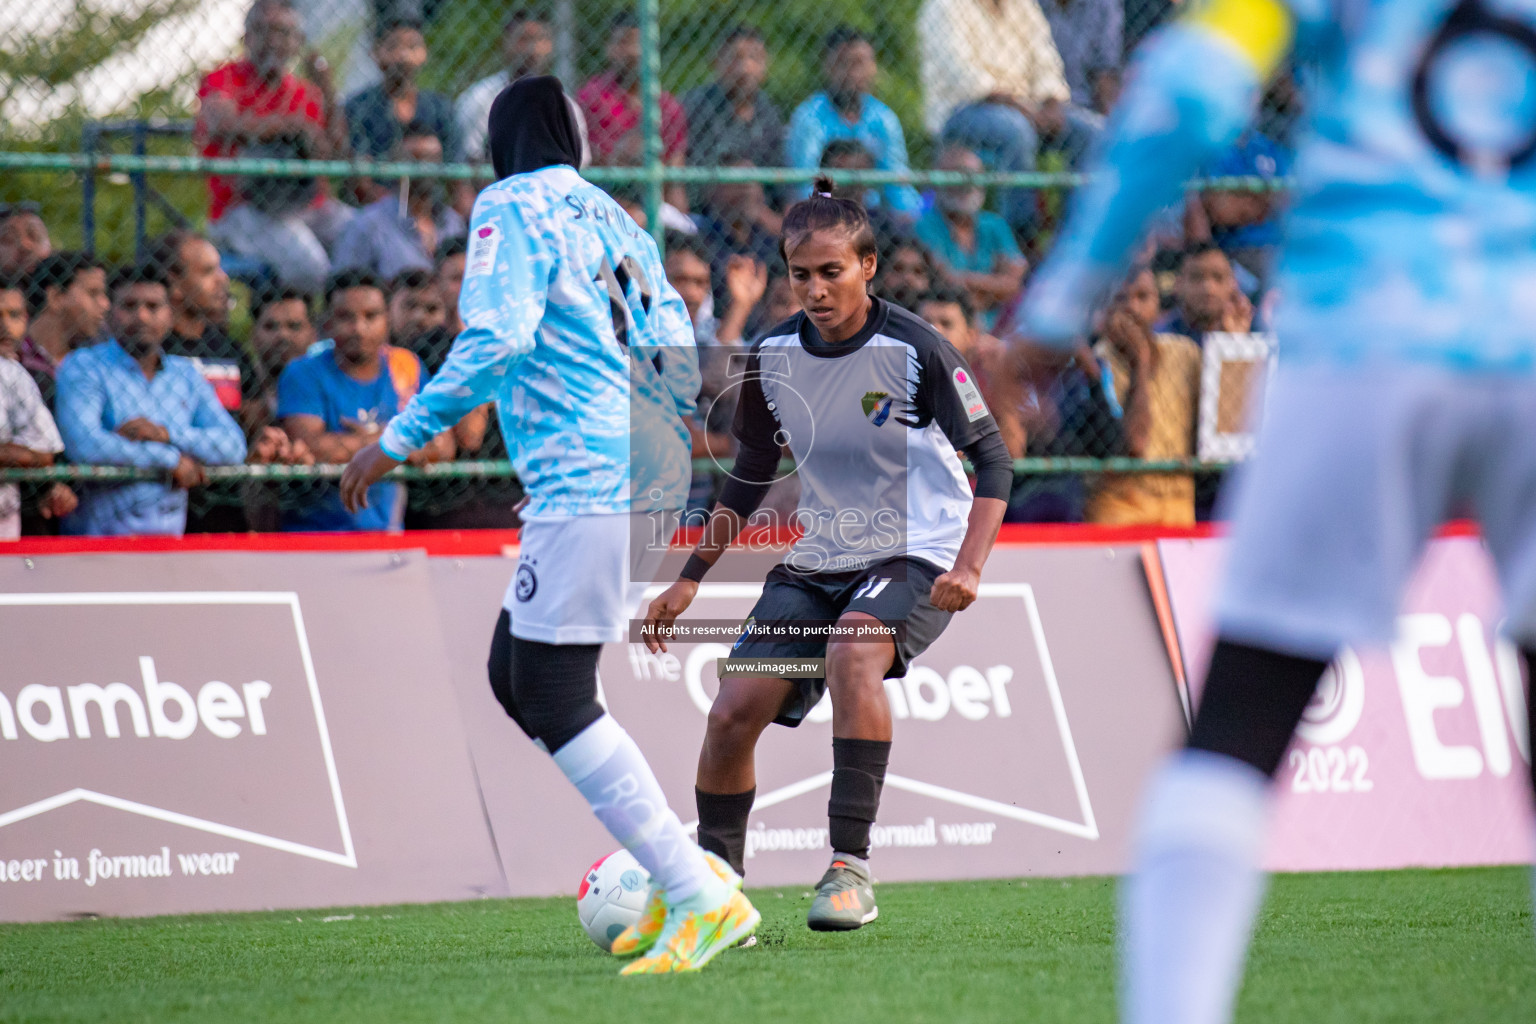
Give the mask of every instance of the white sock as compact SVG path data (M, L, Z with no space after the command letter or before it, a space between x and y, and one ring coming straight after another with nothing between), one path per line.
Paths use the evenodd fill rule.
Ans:
M1123 883L1121 892L1123 1017L1126 1024L1222 1024L1230 1019L1241 980L1246 950L1267 880L1259 867L1270 803L1268 778L1251 766L1226 756L1187 750L1170 759L1155 778L1145 798L1135 853L1134 874Z
M683 829L637 745L614 719L605 714L554 753L554 762L579 791L614 838L630 851L674 904L719 885L719 900L726 898L724 888L705 861L699 848Z
M834 851L831 858L832 862L842 861L851 866L859 868L869 874L869 861L865 858L860 858L854 855Z

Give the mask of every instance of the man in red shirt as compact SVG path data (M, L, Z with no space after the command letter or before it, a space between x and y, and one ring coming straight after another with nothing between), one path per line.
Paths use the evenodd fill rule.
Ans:
M641 124L640 73L641 48L638 23L634 14L626 10L616 15L611 23L606 52L609 68L588 81L577 94L577 101L586 119L593 163L601 165L636 166L644 160ZM683 166L687 148L687 124L682 107L672 94L664 91L660 94L661 132L664 162L670 166ZM666 200L680 210L687 210L686 190L680 185L669 185Z
M337 158L346 156L345 129L323 60L312 54L305 61L311 81L302 80L288 70L303 46L304 36L292 0L256 0L245 18L245 58L214 70L200 84L197 134L204 157ZM318 292L331 268L327 251L353 212L332 198L317 179L210 175L210 233L221 248L268 264L286 284Z

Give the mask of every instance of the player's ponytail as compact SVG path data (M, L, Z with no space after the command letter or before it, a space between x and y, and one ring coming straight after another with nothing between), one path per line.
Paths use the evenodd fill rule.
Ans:
M780 249L787 263L791 252L817 230L838 229L846 231L860 259L877 254L876 240L865 207L855 199L837 196L830 176L820 175L813 180L811 196L791 206L784 216Z

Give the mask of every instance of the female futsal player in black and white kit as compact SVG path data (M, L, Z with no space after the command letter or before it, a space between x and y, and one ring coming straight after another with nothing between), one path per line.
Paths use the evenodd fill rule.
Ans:
M855 930L877 916L867 858L891 744L892 726L883 680L905 676L911 661L937 638L951 617L977 599L981 570L999 531L1011 482L1011 460L965 359L917 315L867 294L876 266L876 243L865 209L855 200L834 198L829 180L818 179L812 196L787 211L781 245L801 312L766 332L746 357L734 428L740 448L734 470L680 579L651 603L647 612L648 645L665 650L665 628L691 604L703 576L746 525L775 476L783 445L792 452L803 492L792 523L802 535L782 563L771 571L732 658L826 658L825 679L723 678L710 715L697 776L700 845L744 870L745 832L755 793L754 749L761 732L772 722L795 726L830 688L833 713L833 777L828 815L832 859L807 918L813 930ZM789 640L761 632L775 622L838 624L840 635L861 625L894 627L893 638ZM977 471L974 497L956 450L965 452Z

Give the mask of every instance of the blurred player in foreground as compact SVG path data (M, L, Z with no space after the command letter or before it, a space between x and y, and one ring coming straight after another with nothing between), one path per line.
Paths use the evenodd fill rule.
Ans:
M700 843L742 872L749 813L755 798L754 746L769 723L797 726L830 688L834 767L828 811L832 857L807 915L810 929L826 931L854 930L878 917L868 859L893 736L884 680L906 676L911 660L935 641L954 614L976 601L982 569L999 531L1012 481L1012 462L968 364L944 337L913 313L867 294L878 257L868 214L856 199L834 198L831 180L817 179L813 195L785 213L781 246L801 312L769 330L748 353L733 429L740 448L731 476L680 579L651 603L646 615L646 644L665 650L665 630L690 605L705 574L749 523L777 475L782 445L791 449L801 484L800 504L791 518L802 534L781 564L772 569L730 658L747 660L825 658L825 678L778 678L757 668L750 677L721 677L700 758L697 787ZM840 627L839 638L792 639L753 631L790 623ZM955 451L964 450L977 471L974 498Z
M1085 332L1089 314L1121 273L1150 213L1178 200L1184 182L1242 131L1260 88L1293 42L1318 68L1280 269L1280 367L1268 399L1257 459L1235 482L1229 562L1217 610L1219 637L1188 745L1153 780L1143 811L1133 873L1123 890L1123 1011L1130 1024L1215 1024L1230 1017L1264 883L1260 867L1274 773L1321 675L1341 645L1390 641L1402 590L1436 524L1464 509L1478 516L1504 591L1508 630L1530 668L1536 647L1536 172L1536 38L1529 6L1478 0L1288 0L1202 0L1142 52L1091 182L1078 193L1062 240L1032 286L1020 319L1023 338L1062 351Z
M685 501L692 468L686 426L700 384L693 334L682 300L666 281L656 245L608 195L579 177L584 144L571 106L556 78L523 78L503 91L492 106L488 137L497 180L476 201L460 301L463 328L439 374L346 469L341 489L349 510L366 504L368 487L474 408L495 399L515 469L528 495L519 562L490 650L491 687L511 718L549 754L611 833L648 870L662 900L641 941L630 934L621 951L648 954L623 968L626 975L695 970L754 931L759 919L731 871L710 861L683 829L637 745L595 699L601 643L618 641L644 587L643 553L631 538L650 534L648 517L674 517Z

